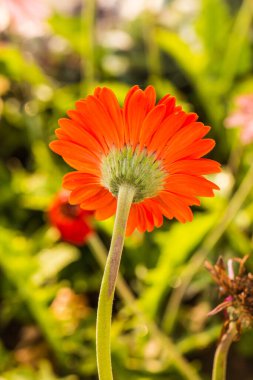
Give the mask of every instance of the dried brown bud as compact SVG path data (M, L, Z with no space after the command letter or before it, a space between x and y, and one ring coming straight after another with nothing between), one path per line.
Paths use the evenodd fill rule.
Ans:
M212 277L219 287L219 292L224 301L208 314L211 315L215 314L223 310L227 310L227 319L237 321L238 327L245 328L253 326L253 274L246 272L245 263L248 258L248 255L243 258L235 258L228 261L228 272L226 269L223 259L220 257L215 265L210 264L209 262L205 262L205 266L212 276ZM237 262L239 265L238 273L234 274L232 263Z

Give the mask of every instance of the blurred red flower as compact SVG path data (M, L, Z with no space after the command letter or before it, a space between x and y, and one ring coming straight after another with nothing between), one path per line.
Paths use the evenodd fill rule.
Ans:
M56 196L53 201L48 210L48 217L51 224L58 229L62 240L76 245L80 245L84 244L87 240L89 236L93 231L90 219L93 213L92 211L87 211L82 209L77 205L70 205L68 201L69 195L71 193L65 190L61 190Z

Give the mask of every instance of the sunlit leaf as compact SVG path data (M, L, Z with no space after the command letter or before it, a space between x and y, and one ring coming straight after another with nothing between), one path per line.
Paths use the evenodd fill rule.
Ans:
M79 256L79 251L73 246L65 244L60 244L51 248L45 249L37 255L37 259L39 264L39 268L32 277L32 279L37 285L42 283L45 281L55 277L58 273L60 271L72 262L77 260Z
M163 50L173 58L179 66L192 81L198 80L199 76L206 66L206 56L202 53L195 51L177 34L168 30L162 29L158 29L156 39L157 37L157 42L161 48Z
M12 46L1 48L2 50L0 56L0 71L13 80L22 82L25 81L31 84L47 83L48 79L36 62L30 57L28 58L23 55L21 51L16 48Z

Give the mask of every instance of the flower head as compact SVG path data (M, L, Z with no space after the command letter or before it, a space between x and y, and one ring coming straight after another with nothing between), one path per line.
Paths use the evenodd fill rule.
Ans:
M237 109L232 113L225 119L225 126L228 128L241 127L241 141L246 144L253 142L253 94L239 96L236 100Z
M82 209L77 205L70 205L68 201L69 196L70 192L65 190L61 190L56 196L49 208L48 213L49 220L52 225L57 228L61 236L62 240L77 245L83 245L89 236L93 231L90 221L91 211L87 211Z
M136 227L140 232L153 230L154 226L158 227L162 225L164 216L170 219L175 218L181 222L191 221L193 217L190 205L200 205L199 196L214 196L213 190L219 187L202 176L220 171L220 165L215 161L201 157L209 152L216 145L212 139L202 139L211 128L197 121L197 114L184 112L180 106L176 106L174 97L167 95L156 104L156 95L153 87L149 86L143 91L137 86L133 86L127 94L122 109L113 92L107 88L96 88L94 94L76 103L76 109L68 112L69 119L65 118L59 120L60 128L55 131L59 141L53 141L50 145L52 150L62 156L65 161L77 171L68 174L64 177L63 186L71 191L70 198L70 204L80 204L81 208L88 210L95 210L95 217L101 221L115 214L118 192L121 185L125 183L134 188L135 193L128 220L127 235L131 234Z

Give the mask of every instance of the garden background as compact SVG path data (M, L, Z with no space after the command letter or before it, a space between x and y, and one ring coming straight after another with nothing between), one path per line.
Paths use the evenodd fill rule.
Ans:
M186 110L198 112L200 120L213 127L209 135L216 140L216 146L210 157L222 163L222 172L211 179L222 188L214 198L202 200L201 207L194 210L194 221L186 224L168 220L158 231L142 234L136 232L126 240L121 267L121 272L137 299L136 310L116 295L112 329L112 354L115 379L148 380L190 380L209 379L216 343L220 335L224 318L222 313L211 317L206 315L220 302L217 288L203 264L206 259L214 263L220 255L225 259L251 254L253 249L253 97L252 30L253 4L251 0L126 0L47 0L1 0L0 6L0 297L0 380L12 380L97 379L95 353L95 324L97 300L102 274L91 243L78 246L61 241L59 231L50 224L47 211L60 188L63 175L68 171L67 165L48 148L59 118L65 116L68 109L73 109L75 101L86 96L98 85L112 87L122 105L127 90L136 83L143 87L153 84L160 98L170 92ZM249 330L233 345L229 360L229 379L253 380L253 332ZM112 219L103 222L91 221L94 230L105 247L109 246L113 223ZM238 102L246 95L247 112ZM253 259L250 255L246 267L253 271ZM226 128L234 124L239 128Z

